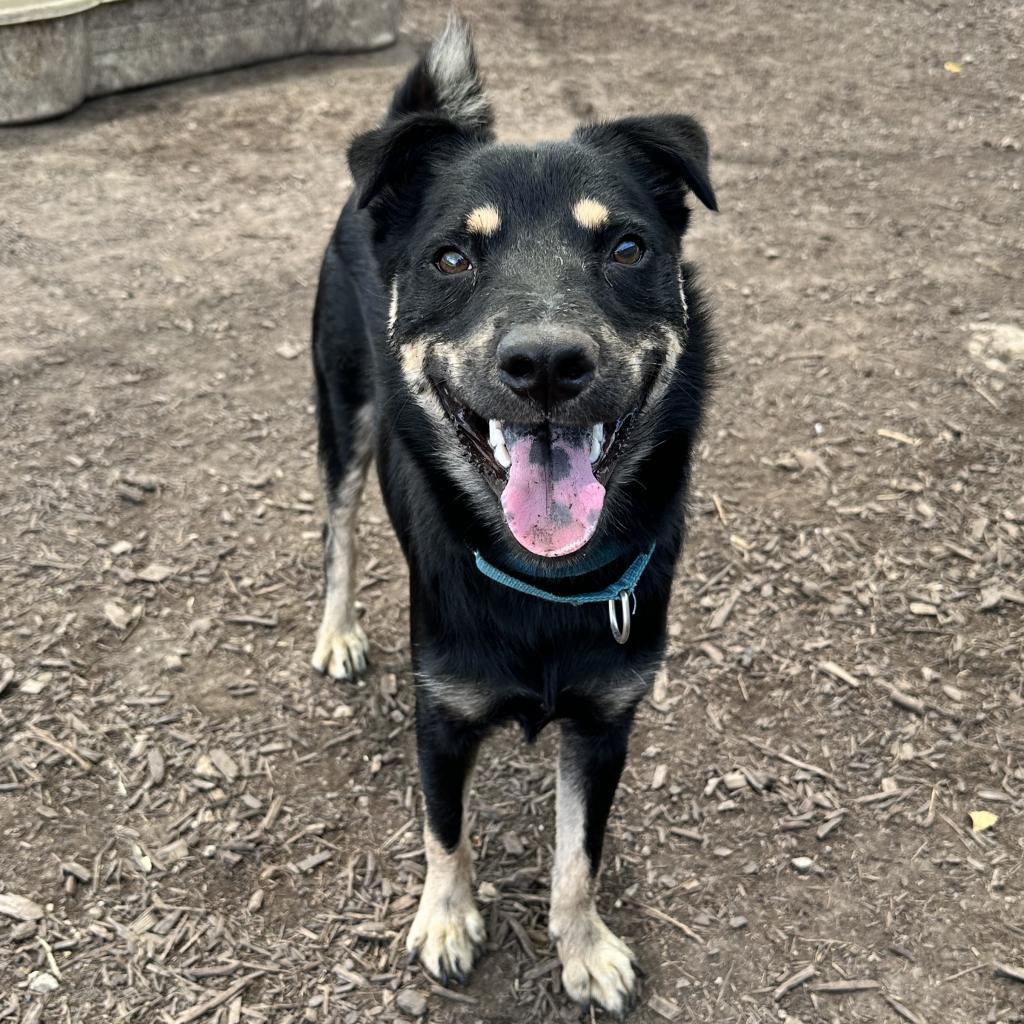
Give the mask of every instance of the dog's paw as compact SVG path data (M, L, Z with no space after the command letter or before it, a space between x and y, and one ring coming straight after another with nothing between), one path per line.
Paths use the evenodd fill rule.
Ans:
M637 981L633 955L628 946L607 927L595 911L591 911L559 928L555 937L559 955L563 965L562 984L568 996L586 1009L595 1005L610 1013L623 1017L635 1008L637 995Z
M358 622L345 630L325 621L321 625L311 663L314 669L335 679L350 679L363 673L366 669L369 644L366 636Z
M443 899L424 893L407 939L407 947L411 960L419 962L428 974L445 986L452 980L465 984L482 948L486 933L483 919L476 907L471 894L467 891L462 897Z

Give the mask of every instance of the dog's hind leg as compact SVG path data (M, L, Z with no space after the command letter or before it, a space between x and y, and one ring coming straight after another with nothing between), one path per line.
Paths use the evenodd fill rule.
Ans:
M324 529L324 565L326 584L324 611L312 660L313 668L338 679L355 677L366 669L368 641L358 621L355 604L356 565L356 530L359 506L374 445L374 407L369 403L358 406L344 405L341 410L323 408L323 393L321 389L321 453L327 493L327 518ZM345 431L343 439L336 436Z
M417 692L416 712L417 750L426 814L424 831L427 871L419 906L407 939L407 951L435 978L445 985L451 979L466 982L485 937L485 925L474 901L472 855L466 828L465 800L481 735L480 729L452 715L422 690Z
M632 715L632 710L614 722L586 723L571 720L563 723L558 771L556 803L557 827L549 928L563 966L563 985L568 995L583 1006L598 1005L610 1013L624 1014L632 1008L637 994L633 952L604 924L595 907L595 891L606 823L625 760Z

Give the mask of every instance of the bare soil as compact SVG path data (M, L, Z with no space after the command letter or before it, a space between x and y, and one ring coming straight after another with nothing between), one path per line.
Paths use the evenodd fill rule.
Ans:
M506 138L564 137L578 118L660 109L694 111L709 127L722 214L698 213L690 247L716 304L724 365L697 472L691 536L674 599L668 669L643 711L610 833L602 906L648 970L638 1022L1024 1022L1024 844L1024 357L1023 353L1024 8L1012 2L567 4L467 2ZM402 45L368 57L302 59L95 101L63 120L0 134L0 1022L357 1022L408 1018L424 995L432 1022L572 1021L545 933L544 904L553 827L553 736L528 749L510 732L487 748L473 795L479 879L492 941L470 987L446 994L405 965L401 944L423 873L412 736L404 567L376 493L359 528L373 669L360 685L331 684L307 668L320 599L319 497L306 347L319 256L347 189L345 140L377 119L416 45L439 25L445 4L413 0ZM999 817L986 831L972 832L972 811Z

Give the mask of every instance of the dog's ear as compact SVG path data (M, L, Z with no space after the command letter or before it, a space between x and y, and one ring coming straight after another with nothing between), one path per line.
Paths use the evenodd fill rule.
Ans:
M425 181L436 163L473 141L453 121L437 115L423 114L408 116L356 137L349 147L348 161L357 188L359 209L374 203L378 208L408 197L409 187L417 177Z
M452 9L442 32L432 43L428 51L412 69L393 97L388 119L396 120L409 114L432 113L443 115L466 130L491 134L493 127L493 111L485 94L469 26L459 14Z
M660 198L669 202L678 199L680 187L686 187L709 209L717 211L717 201L709 176L709 149L707 135L699 123L691 117L676 115L656 115L647 117L631 117L583 126L574 134L578 140L613 153L633 163L638 163L649 173Z
M468 25L454 10L449 16L445 28L395 92L385 124L354 139L348 151L349 164L358 190L360 208L400 197L409 184L458 149L493 140L493 112L485 96Z

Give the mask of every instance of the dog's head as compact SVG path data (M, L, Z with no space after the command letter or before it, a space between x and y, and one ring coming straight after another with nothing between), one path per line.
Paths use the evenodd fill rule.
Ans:
M580 127L569 141L529 147L496 144L468 30L456 16L398 91L385 124L355 139L348 154L361 208L370 208L376 253L389 299L388 346L413 397L432 422L436 453L450 477L486 512L497 512L521 546L539 557L563 557L582 548L596 531L607 496L637 460L644 419L654 415L687 343L687 306L681 266L681 242L687 223L686 193L715 210L705 133L692 118L679 116L638 117Z

